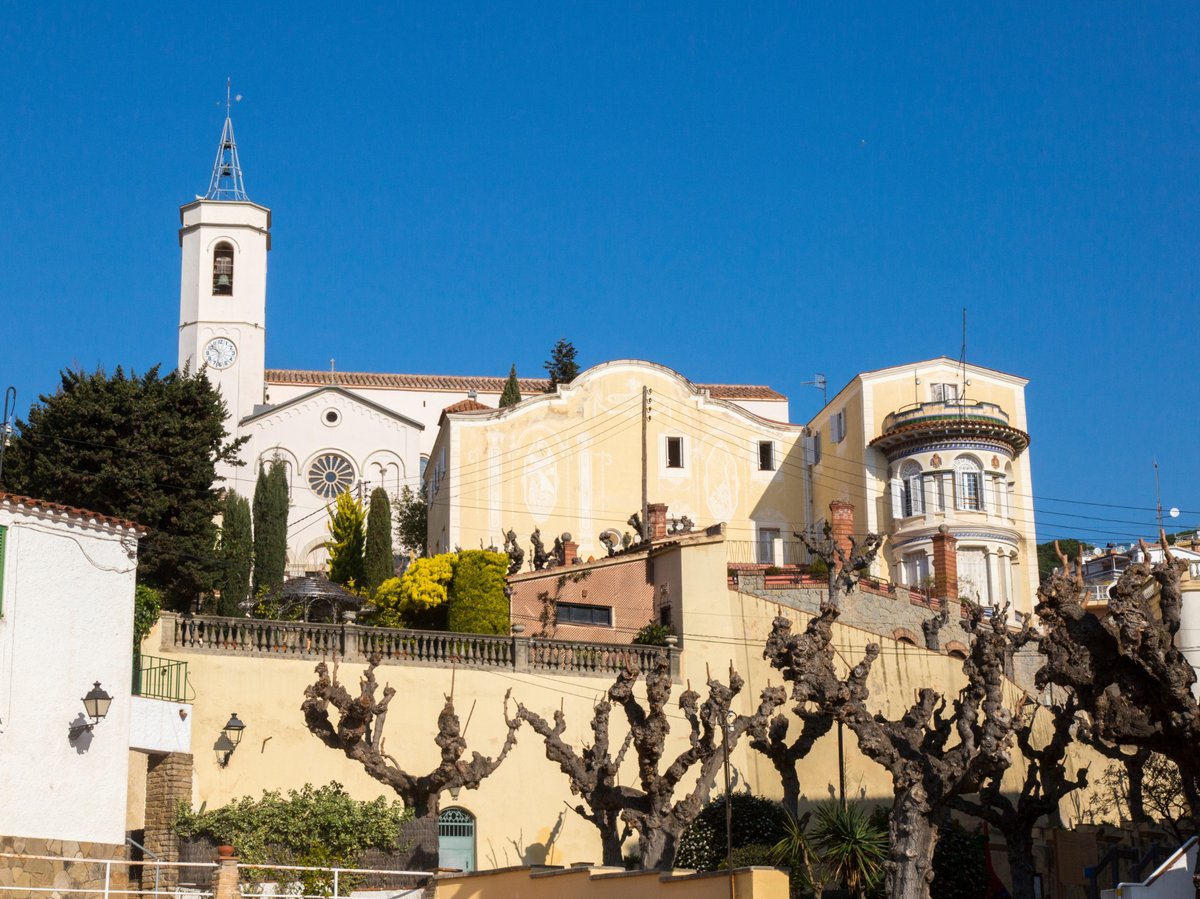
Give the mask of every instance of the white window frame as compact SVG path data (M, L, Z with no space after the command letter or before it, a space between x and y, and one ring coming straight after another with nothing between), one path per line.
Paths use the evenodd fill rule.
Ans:
M682 471L687 469L687 449L686 442L683 436L677 435L665 435L663 446L664 450L663 461L663 467L669 471ZM673 441L677 441L679 456L679 465L671 465L671 447Z
M930 384L931 390L931 398L933 402L941 402L949 404L957 403L959 399L959 390L957 382L939 382Z
M959 456L954 463L956 509L962 511L983 512L987 509L983 467L979 461L969 456Z
M757 538L756 556L758 564L778 565L782 564L781 560L776 559L775 546L776 541L781 539L783 530L779 527L760 527L757 532Z

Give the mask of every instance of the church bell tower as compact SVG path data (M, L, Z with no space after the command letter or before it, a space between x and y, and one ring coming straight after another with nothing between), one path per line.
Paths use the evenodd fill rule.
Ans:
M227 430L236 437L238 423L264 401L266 277L270 237L271 211L247 199L230 114L230 99L227 88L226 116L207 194L180 207L181 282L178 367L196 371L204 365L207 377L221 392L228 408Z

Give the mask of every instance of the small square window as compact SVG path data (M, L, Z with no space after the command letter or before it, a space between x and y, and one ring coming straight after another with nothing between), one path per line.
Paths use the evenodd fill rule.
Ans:
M666 437L667 460L666 464L668 468L682 469L684 466L683 441L683 437Z
M759 471L774 471L776 468L774 453L774 445L773 441L760 441L758 445L759 451Z

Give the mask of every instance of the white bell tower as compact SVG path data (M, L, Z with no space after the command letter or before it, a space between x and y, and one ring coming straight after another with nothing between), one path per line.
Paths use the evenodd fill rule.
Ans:
M227 84L227 113L208 191L205 196L181 207L179 239L182 254L178 366L195 371L205 365L208 379L221 391L229 410L228 431L236 437L238 423L264 401L266 273L270 238L271 210L250 201L245 193L230 114L230 101Z

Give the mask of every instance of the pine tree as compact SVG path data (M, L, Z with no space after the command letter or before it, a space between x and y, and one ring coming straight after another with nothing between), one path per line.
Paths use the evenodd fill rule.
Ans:
M371 492L367 524L365 559L364 557L365 586L372 595L382 582L395 576L394 549L393 550L391 507L387 492L384 488L379 487Z
M287 520L289 499L287 469L282 460L274 459L267 468L260 468L253 501L254 535L254 596L258 596L263 590L281 586L284 579L287 557Z
M217 573L213 550L217 535L215 521L222 502L215 487L217 462L237 463L237 449L245 439L229 441L225 428L226 408L220 394L203 375L177 371L161 377L156 366L141 376L118 369L113 373L64 370L56 393L38 397L6 453L3 489L134 521L149 531L139 544L137 582L161 590L168 609L189 609L198 595L212 591Z
M365 577L364 569L365 515L361 502L347 490L338 496L330 513L329 529L330 537L326 544L329 551L329 579L335 583L348 584L352 581L357 585L363 584Z
M248 599L252 567L252 540L251 513L249 500L230 490L225 496L222 513L223 520L218 553L220 568L216 585L221 594L216 613L223 616L236 616L242 613L240 605Z
M576 350L571 342L561 337L553 347L551 359L543 364L549 375L550 380L547 392L553 392L559 384L568 384L578 375L578 366L575 360Z
M499 408L505 408L515 405L522 401L515 365L513 364L499 401Z

